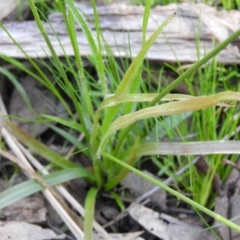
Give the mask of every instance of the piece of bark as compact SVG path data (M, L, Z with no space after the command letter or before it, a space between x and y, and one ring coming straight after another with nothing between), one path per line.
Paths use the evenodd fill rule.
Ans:
M148 39L161 23L168 17L176 12L177 13L173 20L169 23L155 42L145 57L151 60L169 62L194 62L205 55L212 50L215 44L222 41L239 28L240 16L240 11L218 11L213 8L203 4L185 3L179 4L171 4L167 6L157 6L151 10L146 35ZM112 3L98 6L98 10L102 32L107 43L116 57L135 57L141 48L142 44L142 21L144 9L142 6L132 6L121 3ZM34 58L41 57L47 58L51 55L48 47L36 25L33 21L14 22L5 23L5 27L12 36L29 56ZM57 55L62 56L66 53L70 56L74 55L70 40L62 17L60 13L52 13L49 17L50 24L45 22L43 24ZM21 58L25 58L25 56L13 42L5 32L1 28L0 33L0 54ZM240 63L240 58L237 44L231 44L219 53L217 59L221 63L226 63L231 64ZM77 24L77 39L81 56L87 56L93 54L86 38ZM90 4L75 2L76 6L84 12L90 20L93 20L93 10ZM93 24L89 23L92 33L96 35ZM199 38L198 45L195 40ZM106 55L105 51L102 55ZM55 34L59 35L56 38Z
M165 214L161 214L134 202L130 207L128 211L132 218L136 221L151 233L161 239L166 240L174 239L175 240L204 240L213 240L215 239L211 232L203 229L203 228L185 223L175 218Z
M42 195L41 194L37 194L30 197L27 197L20 200L2 209L2 211L1 216L8 221L23 221L31 223L39 223L46 222L47 220L47 210L44 204L44 200Z

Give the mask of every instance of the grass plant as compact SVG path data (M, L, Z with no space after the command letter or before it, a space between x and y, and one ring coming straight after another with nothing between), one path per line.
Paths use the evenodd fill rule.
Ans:
M227 81L234 76L238 76L237 69L229 72L223 66L219 66L214 58L217 54L240 35L240 30L237 31L188 69L179 75L176 80L164 88L159 84L156 92L148 92L154 89L151 84L143 81L140 74L142 70L151 71L144 62L145 55L164 28L174 16L170 16L153 34L148 40L145 37L151 4L146 4L143 20L143 47L127 69L122 70L104 40L101 29L95 1L91 1L94 13L95 33L89 26L85 19L84 14L75 7L72 0L65 0L67 11L60 0L57 7L61 10L74 51L75 56L76 68L72 66L71 59L65 54L66 65L63 64L57 55L43 27L40 14L33 0L29 0L29 4L33 13L36 23L49 47L56 72L55 76L58 81L51 82L46 75L39 67L36 61L26 56L38 74L30 71L18 60L3 56L2 58L29 74L39 81L51 91L65 107L70 117L70 121L54 116L42 115L44 119L52 123L51 128L64 137L76 148L76 152L82 151L92 162L93 171L81 167L49 149L37 140L25 133L6 118L1 118L1 123L11 134L28 147L49 161L54 172L43 178L51 185L59 184L72 179L83 177L90 181L93 187L89 189L85 204L86 208L84 227L85 231L85 239L91 239L94 207L97 195L99 190L112 191L130 171L132 171L190 205L194 208L207 214L222 223L240 232L240 227L233 222L222 217L211 210L213 204L212 181L215 173L225 180L231 168L221 166L222 155L206 155L211 171L204 176L198 173L193 165L185 175L177 178L179 188L192 194L192 198L186 196L139 171L134 167L145 155L144 151L138 152L147 145L156 154L148 157L158 167L160 176L174 176L176 171L192 160L192 156L188 157L184 156L175 158L168 156L164 159L159 159L161 152L157 150L156 143L161 144L161 137L178 138L183 142L188 142L189 138L194 141L220 140L224 138L238 140L228 134L234 132L239 121L237 110L229 105L220 105L224 102L233 102L240 101L239 85L231 86ZM85 35L92 50L92 55L88 58L96 69L99 82L93 82L86 71L77 42L75 24L76 20ZM42 189L41 185L30 179L28 182L20 184L0 194L0 208L10 204L9 199L19 199ZM192 96L178 95L170 95L171 91L185 81L188 85ZM84 136L84 142L79 142L77 137L53 124L58 123ZM59 86L71 100L75 110L70 109L67 102L58 91ZM4 70L0 69L21 91L23 91L13 76ZM66 68L72 75L74 80L70 81L66 73ZM113 192L115 198L124 209L119 197ZM236 156L228 155L231 160L236 161ZM191 87L197 83L197 92ZM164 74L164 65L160 71L160 75ZM114 94L108 98L109 93ZM106 56L102 52L107 52ZM2 24L3 29L7 31Z

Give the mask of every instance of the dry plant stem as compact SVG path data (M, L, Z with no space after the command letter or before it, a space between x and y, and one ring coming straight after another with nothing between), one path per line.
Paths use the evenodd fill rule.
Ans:
M85 213L84 209L72 196L63 186L59 185L60 186L56 186L56 188L61 195L69 202L80 215L84 217ZM42 174L47 175L50 173L31 155L29 151L28 151L19 143L18 143L20 148L27 157L34 167L38 169ZM95 220L93 223L93 228L99 233L103 236L104 240L112 240L112 239L109 234L105 231L105 229L100 226Z
M142 205L144 205L150 202L152 200L148 199L145 198L147 198L154 193L160 189L158 186L157 186L153 188L153 189L146 193L136 199L137 204L138 203L142 202ZM128 215L128 211L129 207L122 212L113 220L109 222L103 226L105 228L109 226L122 219L123 218ZM190 164L194 164L199 160L199 156L192 161L192 162L188 164L184 167L176 172L176 175L180 175L182 174L189 168ZM163 181L163 184L168 185L174 180L174 177L170 177Z
M7 154L6 156L10 157L9 159L14 161L15 162L22 168L26 171L26 175L30 178L34 178L38 181L46 188L43 192L44 195L55 209L68 226L71 231L76 238L79 239L83 239L83 232L79 227L73 220L69 215L68 212L71 213L71 211L65 203L62 205L58 202L59 198L61 203L64 202L61 198L41 177L37 175L32 167L27 160L18 146L18 141L8 133L6 129L0 126L1 135L2 135L9 146L17 157ZM0 96L0 116L6 116L7 112L4 104L3 103L1 95ZM66 209L63 207L65 205ZM3 154L5 153L1 151Z
M68 226L74 235L79 239L83 239L83 233L76 222L78 222L78 219L72 214L70 209L57 193L57 192L50 187L39 175L37 175L31 166L27 161L25 157L17 146L13 139L3 127L1 130L2 135L8 144L16 154L16 152L21 153L20 156L21 161L16 157L2 150L0 152L3 156L7 157L7 158L15 163L25 171L26 171L28 177L36 179L40 184L46 188L46 189L42 191L46 198L47 198L57 211L60 216L65 218L69 224L68 225ZM26 161L28 164L24 165ZM75 221L72 220L74 219Z
M32 155L27 149L22 146L23 145L16 140L12 144L17 144L18 148L13 148L18 152L18 156L21 156L21 160L27 165L25 165L20 161L13 156L9 155L15 158L13 159L16 160L18 165L23 169L25 170L26 166L28 166L31 170L29 171L33 171L32 167L26 159L25 157L26 156L35 168L39 170L42 174L46 175L50 174L49 173ZM62 195L76 210L80 215L84 216L84 210L82 206L74 199L64 187L60 185L61 186L56 186L56 188ZM96 231L97 232L101 234L105 240L112 240L112 239L108 233L95 221L94 220L93 226ZM1 96L0 97L0 109L5 113L0 115L7 115L6 109L3 103ZM6 133L6 138L9 138L9 142L13 140L13 137L8 134L6 130L5 130L7 134ZM84 137L84 136L80 135L79 141L80 140ZM54 208L57 210L57 209L61 209L61 204L58 208ZM84 238L80 236L80 237L76 239L82 239ZM57 206L58 202L54 206L52 203L53 207ZM74 223L71 219L67 221L69 221ZM44 186L48 185L46 182ZM79 234L77 235L75 234L73 235L78 236ZM81 235L83 236L83 232ZM24 152L25 156L23 155ZM38 174L37 177L39 177ZM78 228L77 225L76 228Z

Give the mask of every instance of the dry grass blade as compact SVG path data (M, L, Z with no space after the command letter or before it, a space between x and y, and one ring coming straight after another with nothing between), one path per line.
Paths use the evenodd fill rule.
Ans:
M185 156L190 155L195 155L218 154L240 154L240 141L233 141L222 140L218 141L206 141L178 143L172 142L163 142L144 144L140 146L138 152L138 156L153 155L176 155L180 156L181 155Z
M27 161L24 155L23 154L19 154L18 158L8 153L1 150L1 154L6 157L10 160L14 162L25 171L26 171L28 177L36 179L38 182L46 188L43 192L45 196L68 226L71 231L74 235L76 237L79 239L83 239L83 232L79 227L78 223L78 219L72 214L70 209L53 188L50 187L40 176L36 174L32 167L31 168L30 164L25 165L23 162ZM15 154L20 152L20 150L14 140L3 127L1 130L2 135ZM19 160L24 158L26 160L22 161L21 160Z
M104 99L104 100L101 104L100 108L98 109L101 109L114 106L122 103L133 102L149 102L153 100L154 98L158 96L158 94L156 93L137 93L133 94L121 94L111 95ZM160 100L161 102L170 101L176 101L185 100L189 99L196 98L196 96L194 96L183 94L167 94ZM223 103L219 103L218 106L231 107L233 106L228 104Z
M59 185L60 186L56 186L56 188L58 191L71 205L80 215L84 217L85 213L85 211L84 209L73 197L63 186ZM50 173L32 156L24 147L20 145L20 147L21 149L28 158L31 163L43 174L46 175ZM109 234L105 231L105 229L100 226L95 220L93 223L93 227L98 234L98 235L102 236L105 240L112 240L112 239Z
M66 204L58 194L38 175L34 171L29 163L24 156L26 156L33 165L37 169L43 174L46 175L50 173L38 162L36 158L33 157L31 153L24 148L21 144L10 135L8 133L3 127L2 129L6 140L8 140L14 147L13 147L20 157L22 161L17 158L9 153L3 152L4 156L18 164L22 169L28 173L29 177L34 178L43 185L47 189L44 192L45 197L49 200L52 205L60 215L64 221L65 221L69 228L78 239L83 239L83 232L75 223L70 217L76 218L71 213L71 211ZM62 195L83 217L84 215L84 210L82 206L75 200L63 186L56 186L57 189ZM94 222L93 227L100 236L107 240L111 240L112 239L108 233L95 221ZM5 105L4 107L3 103L1 98L0 100L0 104L2 111L6 113ZM64 213L64 209L62 209L62 206L66 206L70 213L71 217L68 214ZM74 220L78 221L77 219Z
M227 101L240 101L240 92L227 91L219 93L208 96L202 96L181 101L171 102L151 107L148 107L135 112L118 117L111 125L107 132L103 137L98 150L98 156L103 149L106 143L107 138L113 133L121 129L125 128L138 121L141 120L154 117L165 116L177 114L191 111L204 109L216 105L220 102Z
M9 134L5 128L1 126L1 134L9 146L17 157L16 157L1 150L1 154L5 156L9 159L14 162L25 171L28 177L31 178L35 179L42 185L46 188L43 192L44 195L59 214L74 235L77 239L83 239L83 232L79 226L79 220L74 216L69 208L66 204L53 188L52 188L38 175L36 173L29 163L19 147L17 140ZM0 98L1 116L6 115L6 110L1 97Z
M192 111L197 110L204 109L215 105L222 101L240 101L240 93L231 91L227 91L208 96L203 96L185 100L183 101L172 102L164 104L157 106L146 108L133 113L127 114L119 118L114 121L106 135L110 134L115 131L122 129L135 122L142 119L146 119L152 117L164 116L176 114L184 112Z

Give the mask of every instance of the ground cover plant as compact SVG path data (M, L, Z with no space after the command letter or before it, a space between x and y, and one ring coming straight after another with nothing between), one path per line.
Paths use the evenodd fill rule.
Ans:
M85 213L81 212L84 217L84 239L92 239L92 226L94 226L94 206L99 192L103 190L112 194L121 209L127 208L115 190L130 171L134 172L189 205L199 213L203 212L222 223L240 232L240 227L232 221L226 219L212 211L214 203L214 195L212 191L212 180L217 173L222 180L226 180L231 168L223 166L221 162L223 157L219 155L206 155L210 167L204 175L200 174L191 163L193 159L192 155L205 154L211 154L208 148L213 146L213 142L209 142L202 152L196 151L189 152L190 156L176 157L168 156L162 159L164 144L161 140L163 136L170 138L180 138L182 142L189 142L195 145L205 141L228 139L239 140L234 134L239 121L238 107L233 105L240 100L239 85L232 86L227 80L233 75L238 76L237 67L230 70L217 64L216 55L240 35L240 30L234 33L186 71L177 70L177 66L164 66L160 71L160 76L166 68L172 68L178 75L172 83L164 87L158 83L157 88L150 83L143 80L141 74L143 70L152 75L147 63L143 61L148 50L174 16L170 16L154 33L148 40L145 35L150 12L151 2L146 4L143 19L143 45L137 57L125 68L119 64L104 41L99 23L96 3L92 0L96 37L92 32L83 14L76 8L71 0L65 0L67 11L62 3L58 2L58 9L62 12L72 44L75 55L74 59L69 58L66 52L64 63L56 54L49 38L46 34L40 20L44 18L36 7L33 1L28 1L37 24L51 52L51 60L53 67L41 62L54 77L54 81L50 81L48 77L40 67L38 62L26 56L35 71L30 71L19 61L5 56L1 57L33 77L53 93L62 104L69 118L65 119L55 116L44 114L37 121L44 122L57 133L62 136L75 147L74 155L81 153L89 159L90 165L86 168L82 167L49 149L39 141L24 132L6 118L1 118L1 125L5 128L17 139L32 150L50 162L46 169L51 170L51 174L41 173L41 178L36 174L21 166L28 174L37 180L40 184L32 180L25 183L11 188L2 193L0 203L1 208L21 198L46 188L58 198L49 185L56 185L77 178L86 178L91 185L85 200ZM170 177L175 176L178 169L184 167L188 161L190 169L182 176L176 176L178 187L171 188L138 170L137 166L143 163L145 155L159 170L159 176ZM78 23L84 32L93 53L88 60L96 70L97 81L86 71L77 42L74 21ZM1 73L6 75L21 92L31 108L31 104L25 91L18 83L15 76L2 68ZM171 94L169 93L185 80L189 94ZM238 159L226 146L221 146L221 152L234 162ZM83 140L79 141L75 134L83 135ZM76 237L80 234L68 226ZM182 192L189 192L192 197L187 197ZM11 158L5 151L1 151L4 156ZM107 52L106 56L102 55L103 51ZM13 157L12 161L19 162Z

